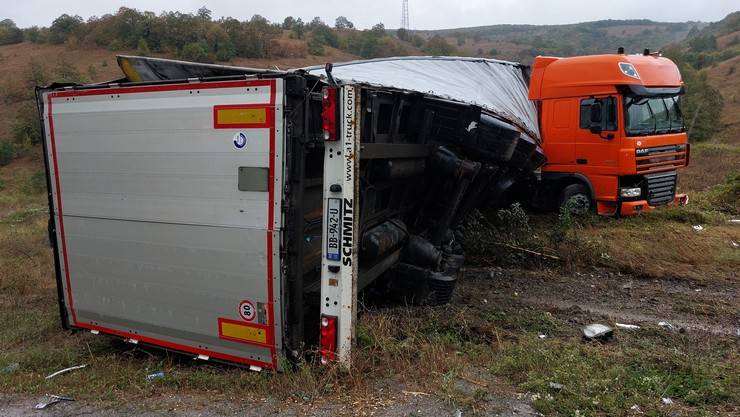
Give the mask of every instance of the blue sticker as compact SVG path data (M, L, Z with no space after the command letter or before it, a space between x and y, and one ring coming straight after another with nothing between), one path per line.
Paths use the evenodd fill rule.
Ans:
M233 140L234 145L237 149L241 149L245 146L247 142L247 138L245 134L242 132L238 132L240 133L235 134Z

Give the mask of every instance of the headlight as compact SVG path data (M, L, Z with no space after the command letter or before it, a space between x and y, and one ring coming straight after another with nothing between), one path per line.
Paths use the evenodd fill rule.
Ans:
M622 188L621 187L620 192L621 197L631 198L635 197L639 197L641 194L641 188Z

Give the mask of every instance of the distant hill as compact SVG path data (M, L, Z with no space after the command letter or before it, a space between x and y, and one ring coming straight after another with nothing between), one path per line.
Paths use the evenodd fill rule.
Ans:
M563 25L498 25L414 32L427 39L437 36L441 36L460 49L463 55L484 55L525 62L529 62L534 56L542 55L566 56L615 52L620 45L630 52L639 52L646 48L656 50L670 44L682 41L693 31L699 31L711 25L701 22L666 23L647 20L602 20L598 21Z

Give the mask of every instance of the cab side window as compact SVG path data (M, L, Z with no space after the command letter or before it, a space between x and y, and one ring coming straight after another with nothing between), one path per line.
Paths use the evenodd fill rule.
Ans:
M580 110L579 127L582 129L590 129L595 126L599 126L604 131L613 131L617 130L617 109L615 97L610 96L605 98L592 98L580 100Z

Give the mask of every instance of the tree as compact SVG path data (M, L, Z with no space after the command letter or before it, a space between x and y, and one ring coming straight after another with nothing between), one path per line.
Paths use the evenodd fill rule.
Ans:
M383 23L382 22L375 25L371 28L371 32L372 32L377 35L382 36L386 34L385 28Z
M686 86L686 93L682 98L682 109L684 116L684 121L689 138L693 142L700 142L710 138L721 128L721 111L724 103L721 94L709 83L706 71L697 71L687 64L681 64L682 77Z
M324 44L323 40L320 36L316 36L316 34L312 34L309 38L307 45L309 54L317 56L320 56L324 54Z
M215 56L218 61L230 61L236 54L236 50L234 45L225 29L218 25L212 25L206 34L206 41L210 50L214 52Z
M137 47L137 54L143 56L149 56L151 53L147 42L145 38L140 38Z
M292 36L296 39L303 39L305 35L305 25L301 18L298 18L293 25L292 30Z
M396 36L401 40L405 41L409 41L410 39L410 35L409 31L404 28L398 28L396 32Z
M340 16L336 18L335 23L335 28L338 29L354 29L354 24L347 18L343 16Z
M435 56L447 56L452 55L456 51L454 47L448 43L445 39L438 35L436 35L429 40L424 48L425 52Z
M198 8L197 15L202 21L206 22L210 22L212 19L212 11L208 9L208 8L204 6L199 9Z
M320 17L316 16L312 20L308 25L308 26L310 30L314 30L316 27L327 26Z
M16 24L11 19L6 19L1 21L0 22L0 45L11 44L22 42L24 37L22 29L17 28Z
M689 45L691 49L696 52L704 52L713 51L717 49L717 45L716 38L712 35L705 35L703 36L697 36L693 38L689 41Z
M40 42L41 38L40 33L41 35L41 31L37 26L33 26L24 30L25 34L24 35L26 40L27 40L34 43Z
M286 30L290 30L293 29L293 28L296 23L296 19L291 16L289 16L284 19L282 26L282 29Z
M209 61L209 55L207 45L202 41L197 42L192 42L185 45L182 49L180 56L184 59L199 62L205 62Z
M60 44L67 40L67 38L80 32L84 26L84 22L81 16L72 16L64 14L54 20L50 28L50 41L56 44Z

